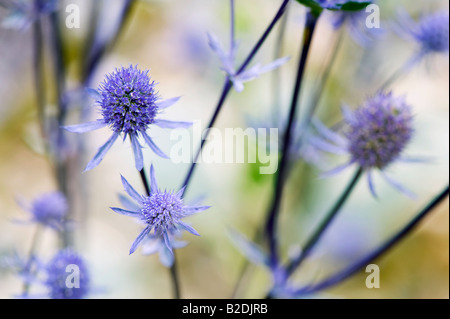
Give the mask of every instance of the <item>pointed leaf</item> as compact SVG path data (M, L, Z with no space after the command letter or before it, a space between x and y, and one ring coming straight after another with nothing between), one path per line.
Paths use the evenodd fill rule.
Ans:
M151 226L147 226L138 236L133 243L130 249L129 255L130 253L130 255L135 252L139 245L149 233L151 229Z
M103 159L105 155L109 150L117 139L119 135L119 133L118 132L114 132L112 136L110 138L104 145L100 147L97 153L94 157L87 165L84 171L85 172L90 170L96 167Z
M135 166L138 171L141 171L143 168L143 156L141 146L138 141L137 138L137 136L133 134L130 134L131 144L132 144L132 148L135 158Z
M269 259L266 254L261 248L254 243L250 241L234 229L230 229L230 238L233 243L248 260L253 263L258 265L262 265L266 266L270 268L270 264Z
M341 136L324 125L322 122L315 118L314 117L311 121L311 122L314 127L323 137L336 144L343 147L346 147L348 143L346 139Z
M331 170L320 174L320 178L325 178L333 176L341 172L351 166L355 162L350 162L343 165L341 165Z
M177 225L181 228L185 230L194 235L199 236L201 235L194 229L194 228L187 224L181 221L178 221Z
M188 128L192 126L192 122L174 121L159 119L157 119L154 124L159 127L164 128L174 129L179 128Z
M408 197L415 200L416 198L417 200L417 195L412 192L391 177L387 174L385 172L381 171L382 176L384 177L387 182L399 191Z
M187 206L184 211L184 212L186 216L195 214L196 213L206 210L212 207L210 206Z
M158 191L158 183L157 185L155 170L153 164L151 164L150 171L150 184L151 182L150 189L151 187L150 191L152 194Z
M142 202L142 197L129 183L121 174L121 179L124 189L130 197L131 197L139 204L143 203Z
M120 194L118 195L120 203L127 209L133 211L137 211L140 209L138 205L137 205L133 202L126 196L122 194Z
M122 215L134 217L138 217L140 215L139 212L126 210L124 209L114 207L110 207L113 211L117 213Z
M101 95L96 89L87 87L88 88L85 88L86 93L91 97L97 100L100 100L101 99Z
M373 181L373 173L370 171L368 171L367 174L367 176L369 188L374 198L378 198L378 196L377 196Z
M170 158L166 155L165 155L163 151L159 149L153 141L151 137L149 136L144 132L142 135L144 139L147 144L152 150L155 154L163 158L169 159L167 158Z
M171 106L180 100L181 97L176 97L168 99L162 101L156 102L157 107L160 109L165 109Z
M108 125L107 124L102 122L103 121L97 120L99 121L93 121L74 125L64 126L62 128L70 132L77 133L83 133L99 129L104 127Z

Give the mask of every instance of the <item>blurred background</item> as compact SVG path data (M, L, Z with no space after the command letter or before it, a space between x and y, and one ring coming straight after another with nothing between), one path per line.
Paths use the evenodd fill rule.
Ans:
M431 55L390 87L396 95L405 95L415 112L415 136L405 153L412 156L431 157L432 162L424 164L395 164L390 169L391 174L419 196L413 201L397 192L381 178L375 178L379 200L372 197L365 182L361 183L312 256L295 278L299 284L310 282L340 269L390 237L416 214L449 182L449 60L447 55ZM199 120L206 126L218 100L224 78L217 58L208 47L206 32L214 33L227 49L229 40L229 0L154 0L136 1L114 46L102 58L89 83L95 88L114 67L133 65L148 69L162 97L183 96L179 102L165 112L165 119L190 121ZM99 287L93 298L171 298L169 271L160 264L157 256L128 255L129 248L142 227L130 218L113 213L108 207L119 207L118 194L123 193L120 174L143 193L129 143L116 142L99 167L81 175L82 169L109 136L108 128L81 135L83 145L79 167L75 171L80 187L73 217L77 224L74 238L77 249L88 261L94 286ZM262 223L271 197L273 176L258 174L259 164L199 164L186 197L192 199L204 194L204 203L213 207L189 218L189 222L202 236L183 235L190 245L176 252L183 298L230 298L245 259L229 240L228 230L233 227L251 238ZM5 26L0 29L0 223L0 255L7 255L14 249L25 255L31 243L34 226L14 223L15 219L27 219L29 215L16 204L18 196L29 200L58 188L51 162L42 153L43 143L39 130L33 74L33 33L30 27L17 29ZM382 34L367 46L361 46L351 35L347 26L334 31L330 12L322 16L314 39L300 102L308 105L317 82L332 54L336 39L342 34L341 42L319 103L317 116L330 126L339 121L341 102L356 107L417 51L417 45L392 31L397 10L402 7L415 19L438 10L448 10L448 1L380 0ZM364 270L343 283L316 296L336 298L449 298L449 205L447 199L413 233L376 262L381 270L381 288L366 289ZM265 127L268 121L285 118L295 75L296 63L306 10L293 0L288 10L284 40L281 47L276 46L280 25L275 29L253 61L267 64L273 60L278 49L292 59L276 72L265 74L246 85L242 93L231 93L218 119L217 128L249 127L249 119ZM319 179L320 170L300 160L292 164L280 222L280 238L285 255L300 246L329 207L333 204L352 174L351 170L331 178ZM60 2L61 31L64 42L64 61L67 71L67 87L76 94L81 82L80 66L92 10L92 1L73 1ZM264 0L236 0L236 36L238 41L237 62L241 63L272 19L282 1ZM145 168L154 163L160 187L177 190L190 166L159 158L146 148L144 154ZM262 298L270 286L270 276L265 269L253 266L237 295L243 298ZM118 18L122 0L100 1L99 27L106 37ZM0 274L0 298L11 298L20 292L21 280L3 270ZM58 247L57 235L50 229L44 233L38 252L43 260L50 258ZM75 3L81 7L80 29L64 28L65 4ZM168 152L173 143L167 130L152 127L152 135L164 151ZM70 107L66 124L76 124L81 119L79 106ZM92 121L98 115L92 101L84 116ZM326 165L329 169L346 160L337 156L328 158ZM8 11L0 9L0 21L8 17ZM46 67L44 75L52 76L52 70Z

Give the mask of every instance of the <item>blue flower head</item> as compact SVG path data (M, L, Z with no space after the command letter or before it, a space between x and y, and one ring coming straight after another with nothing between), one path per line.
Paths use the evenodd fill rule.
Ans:
M444 53L448 54L449 50L449 12L448 11L440 11L424 16L416 23L406 12L402 11L399 12L399 28L401 32L406 38L411 39L418 43L420 47L419 55L422 56L429 53Z
M22 205L25 209L31 213L31 222L35 222L54 229L59 231L62 230L68 210L68 204L65 196L60 192L49 192L51 193L46 193L38 197L29 205Z
M113 133L109 140L102 146L94 157L88 164L85 170L89 170L97 166L120 135L122 134L124 140L129 135L135 159L135 165L138 170L143 169L143 162L142 147L138 139L142 137L145 142L153 151L156 155L166 158L167 157L156 145L146 131L153 125L165 128L190 127L191 123L187 122L177 122L160 119L158 116L162 110L174 104L180 98L174 98L161 101L156 89L156 83L149 78L148 71L139 70L136 66L131 65L127 68L123 67L108 75L99 87L97 94L97 102L100 107L100 111L102 118L96 121L65 127L68 131L79 133L90 131L107 126L111 129Z
M173 241L173 236L177 235L180 231L185 230L195 235L199 235L197 231L181 220L185 217L207 209L209 206L186 206L182 197L184 188L177 192L167 191L168 190L161 191L158 187L155 177L154 169L152 164L150 171L151 179L151 187L149 196L140 195L128 182L123 176L122 183L126 192L136 203L127 202L127 206L128 210L114 207L110 209L120 214L135 217L145 225L144 229L138 236L132 245L130 251L130 255L135 251L144 239L162 240L170 253L172 253L172 248L177 248Z
M90 290L90 279L88 270L84 259L76 253L70 249L64 249L57 253L48 264L45 269L46 273L46 277L45 284L48 289L48 294L51 299L81 299L86 297ZM69 276L73 276L73 278L69 278Z
M349 127L346 133L348 141L349 152L351 153L351 161L358 163L363 169L370 169L374 168L383 169L396 160L411 139L413 131L412 124L412 112L411 108L405 101L403 97L395 97L390 93L386 94L380 93L367 99L365 103L346 119Z
M380 92L369 98L357 109L353 112L345 105L342 109L346 126L343 136L334 132L317 120L312 123L322 137L312 142L316 147L325 151L340 154L346 154L350 156L349 162L325 174L330 175L337 173L350 166L356 164L368 174L368 180L371 191L375 196L375 192L372 180L372 172L376 170L381 172L388 182L400 190L411 196L413 195L405 189L386 174L385 169L396 161L415 161L401 156L413 136L413 120L412 109L406 102L404 97L397 97L390 93Z

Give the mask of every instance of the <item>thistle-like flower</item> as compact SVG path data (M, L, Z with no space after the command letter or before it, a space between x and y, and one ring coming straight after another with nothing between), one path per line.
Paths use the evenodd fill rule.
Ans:
M251 81L263 74L271 71L279 67L287 62L291 58L287 57L278 59L266 65L261 65L259 62L248 70L240 72L236 69L235 64L235 55L237 47L235 46L229 51L231 52L226 52L217 38L213 35L208 33L208 42L210 47L215 53L218 57L222 65L221 68L227 75L233 84L234 89L238 92L242 92L244 89L244 83Z
M52 299L81 299L86 297L90 291L90 278L87 266L83 258L70 249L64 249L57 253L46 266L45 269L46 277L45 284L48 290L48 296ZM73 278L68 277L72 274Z
M419 57L424 56L429 53L438 53L449 54L449 11L440 11L424 16L417 23L404 11L400 11L398 14L399 25L400 33L405 36L405 38L412 40L419 44L420 48L418 53Z
M115 212L123 215L135 217L145 225L145 229L141 232L133 243L130 250L131 255L145 239L149 240L162 240L171 254L173 248L177 248L178 245L174 243L173 238L180 231L185 230L195 235L200 236L194 228L180 220L186 217L209 208L209 206L191 206L185 205L182 197L184 188L177 192L167 191L168 190L161 191L158 187L155 176L153 164L150 169L150 192L149 196L140 195L128 182L123 176L122 183L126 192L137 204L129 202L127 206L129 210L113 207L110 208Z
M31 213L32 216L30 222L34 222L54 229L60 232L63 228L66 216L68 212L68 204L65 196L60 192L50 192L42 195L37 198L30 204L20 203L23 208Z
M156 84L150 78L147 71L141 71L135 66L130 65L126 68L116 69L114 73L109 74L99 88L97 104L101 107L100 111L102 118L96 121L64 127L66 130L77 133L82 133L94 130L108 126L114 132L109 140L102 146L94 157L87 165L85 171L89 170L97 166L102 160L107 152L122 133L124 140L129 135L135 159L135 165L137 170L142 170L143 166L143 162L142 147L138 139L142 137L147 145L151 148L154 153L164 158L168 158L156 145L152 139L147 133L148 128L154 125L164 128L170 128L187 127L191 126L191 122L178 122L160 119L158 117L159 113L164 109L172 105L180 99L174 98L166 100L161 100L155 88Z
M396 97L391 93L384 93L380 92L365 101L357 110L351 111L346 105L342 109L346 126L344 137L329 129L316 119L313 124L322 137L312 141L316 147L325 151L340 154L349 154L350 160L345 164L323 175L329 176L339 172L355 163L367 173L369 186L372 193L376 197L375 189L372 180L372 174L374 170L380 171L387 181L396 188L410 196L413 195L385 173L385 169L394 162L400 160L409 161L409 159L402 157L402 153L413 136L413 120L412 109L406 102L404 97Z

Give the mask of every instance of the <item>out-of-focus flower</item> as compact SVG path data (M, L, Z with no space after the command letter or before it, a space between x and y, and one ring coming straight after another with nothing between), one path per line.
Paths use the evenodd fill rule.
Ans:
M158 187L155 176L153 164L150 169L150 179L151 183L149 196L140 195L128 182L123 176L122 183L126 192L138 205L130 202L127 206L128 210L114 207L110 208L117 213L128 216L135 217L145 225L144 229L138 236L131 246L130 255L137 249L144 239L154 240L158 239L163 241L166 247L172 255L172 248L177 248L178 244L173 242L173 237L178 232L184 230L193 234L199 236L198 232L193 228L181 220L186 217L209 208L209 206L191 206L185 205L182 197L184 188L177 192L167 191L168 190L161 191ZM134 209L132 209L131 205L134 205Z
M38 197L30 204L24 203L20 203L23 208L31 213L32 216L30 222L34 222L54 229L60 231L63 229L64 224L66 216L68 212L68 204L65 196L60 192L49 192L51 193L46 193Z
M383 177L392 185L404 193L412 197L411 193L386 174L385 169L395 161L408 159L402 157L402 153L413 136L413 120L412 109L406 102L404 97L397 97L390 93L377 92L377 94L369 98L356 111L352 111L346 106L342 107L346 127L344 137L329 129L319 121L314 120L314 124L321 137L313 141L314 145L321 150L337 154L346 154L350 156L350 160L345 164L325 173L324 176L329 176L337 173L350 166L355 164L367 172L368 182L372 195L377 196L372 180L373 171L380 171Z
M5 7L8 13L1 23L3 27L8 28L23 30L27 28L37 19L42 15L49 14L57 10L58 6L58 0L41 0L37 1L15 0L0 0L0 7Z
M64 249L57 253L45 267L45 272L46 278L44 283L48 290L48 296L52 299L83 299L90 293L90 275L86 263L82 257L70 249Z
M415 41L420 47L418 54L419 58L431 53L449 54L449 11L440 11L424 16L416 23L403 9L398 12L398 24L396 28L402 36L403 36L407 39Z
M351 37L355 42L364 47L367 47L384 34L384 30L380 27L381 28L370 28L366 26L366 22L368 14L364 9L359 11L329 11L330 19L334 29L338 29L346 26Z
M264 73L269 72L277 68L287 62L291 58L287 57L278 59L266 65L257 64L252 67L248 70L242 72L238 72L235 67L235 53L236 47L232 48L229 53L225 51L217 38L211 34L208 33L208 42L210 47L216 54L218 56L221 63L222 64L221 69L225 72L232 82L234 89L238 92L242 92L244 88L244 83L251 81L255 79Z
M135 165L137 170L142 170L143 164L142 146L139 141L140 136L151 149L154 153L164 158L168 158L156 145L153 140L147 133L148 128L154 125L164 128L170 128L187 127L191 126L191 122L180 122L165 120L158 118L161 111L177 102L180 98L174 98L166 100L161 100L155 88L156 84L149 78L148 71L141 71L135 66L130 65L126 68L116 69L114 73L109 74L99 88L97 104L99 104L102 118L95 121L64 127L66 130L77 133L82 133L109 126L113 132L112 136L104 145L100 147L97 153L94 157L87 165L85 171L92 169L100 163L108 151L122 133L124 140L129 135L135 159Z

